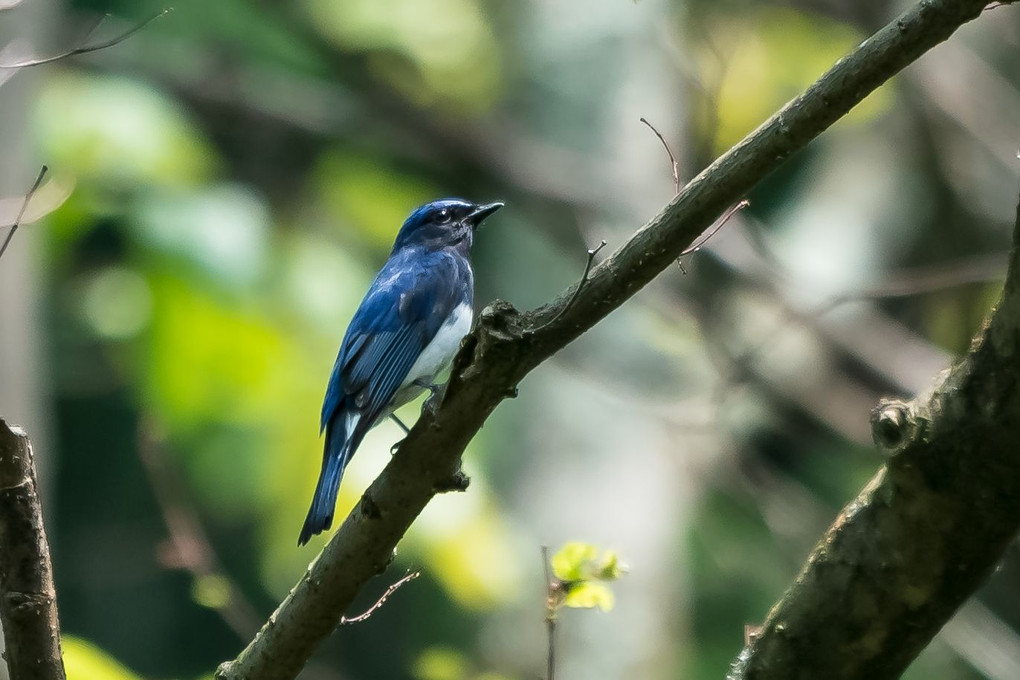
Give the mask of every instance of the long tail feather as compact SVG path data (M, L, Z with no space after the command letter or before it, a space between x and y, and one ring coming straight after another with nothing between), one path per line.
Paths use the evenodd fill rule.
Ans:
M322 467L311 505L300 534L297 544L304 545L314 535L331 528L340 483L343 472L350 457L354 442L343 427L336 428L332 427L327 428L325 449Z

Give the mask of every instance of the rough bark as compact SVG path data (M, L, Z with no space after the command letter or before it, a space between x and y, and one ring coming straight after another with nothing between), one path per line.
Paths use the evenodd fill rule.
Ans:
M64 680L65 676L60 645L58 617L50 556L42 519L42 511L37 492L36 474L29 438L19 429L10 427L0 418L0 614L5 640L5 657L12 680Z
M889 448L890 459L853 502L847 505L815 549L795 583L769 614L760 636L741 653L730 675L731 680L786 678L896 678L990 573L1020 528L1020 250L1020 204L1010 265L1002 298L963 360L940 377L930 393L910 403L889 403L876 410L873 421L876 442Z
M519 382L529 371L605 317L661 272L715 219L793 153L803 147L899 70L951 35L961 25L981 14L984 0L924 0L863 43L803 93L687 185L667 207L593 271L574 300L576 286L545 307L523 315L501 301L487 307L455 360L452 378L438 412L424 414L391 461L265 626L236 660L222 664L216 677L226 680L286 679L295 677L319 643L329 635L366 581L386 566L399 539L434 495L456 485L461 453L496 405L515 394Z

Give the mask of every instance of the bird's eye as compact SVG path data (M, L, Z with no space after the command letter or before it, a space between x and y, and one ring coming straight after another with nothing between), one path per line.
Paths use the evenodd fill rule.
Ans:
M441 209L438 214L438 221L441 223L445 223L449 221L451 217L451 211L448 209Z

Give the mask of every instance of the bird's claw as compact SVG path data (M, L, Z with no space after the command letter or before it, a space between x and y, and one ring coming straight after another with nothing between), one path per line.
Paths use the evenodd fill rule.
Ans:
M429 384L422 382L416 382L415 384L424 389L429 390L430 394L422 404L421 413L423 415L435 416L445 394L445 386L437 384Z
M423 389L426 389L431 393L422 404L421 414L434 417L442 400L445 391L443 386L438 384L427 383L423 381L415 381L413 384ZM404 431L405 435L410 435L410 428L405 424L394 414L390 414L390 418ZM394 455L401 445L406 439L406 437L390 446L390 454Z
M422 404L421 415L427 415L432 418L435 417L439 407L439 400L432 396L431 396Z
M434 398L439 393L442 388L442 385L421 380L417 380L413 382L413 384L423 389L427 389L430 393L429 399Z

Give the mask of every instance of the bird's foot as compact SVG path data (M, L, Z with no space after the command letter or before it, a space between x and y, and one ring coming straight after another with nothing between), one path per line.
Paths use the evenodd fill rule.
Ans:
M393 444L390 449L391 456L395 454L403 442L410 433L410 428L399 419L396 415L391 413L388 417L403 430L405 437Z
M445 385L433 384L429 384L422 382L415 382L416 385L429 390L430 394L423 403L421 413L434 418L445 395Z
M439 384L417 379L411 384L423 389L427 389L430 393L430 399L435 397L439 393L443 386Z

